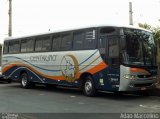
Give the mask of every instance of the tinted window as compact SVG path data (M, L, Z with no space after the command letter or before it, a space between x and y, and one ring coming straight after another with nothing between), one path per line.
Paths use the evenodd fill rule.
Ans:
M42 52L43 51L50 51L51 47L51 40L50 36L47 36L42 38L43 40Z
M10 41L9 44L9 53L18 53L20 49L20 46L19 41Z
M4 42L4 46L3 50L4 54L7 54L8 52L8 42Z
M32 38L30 39L28 39L27 42L27 52L33 52L34 50L34 39Z
M42 49L42 39L38 38L40 39L37 38L35 44L35 51L41 51Z
M118 57L119 55L119 51L118 38L116 37L110 37L108 38L109 42L109 57Z
M19 41L15 41L14 48L14 52L17 53L20 51L20 45Z
M71 35L69 34L65 35L63 35L62 38L61 46L61 50L70 50L72 45L72 42Z
M29 39L22 39L21 42L21 52L32 52L34 49L34 40L31 38L27 38Z
M55 51L59 50L61 41L61 37L59 36L55 37L53 37L52 45L52 49Z
M83 49L84 39L84 35L85 37L84 32L76 32L78 33L74 33L73 40L73 49L75 50L79 50Z
M95 40L95 30L90 30L86 32L85 35L85 40L84 45L85 49L87 49L92 48L90 49L95 48L96 45Z
M28 40L24 39L22 40L21 41L21 52L26 52L27 46L27 41Z

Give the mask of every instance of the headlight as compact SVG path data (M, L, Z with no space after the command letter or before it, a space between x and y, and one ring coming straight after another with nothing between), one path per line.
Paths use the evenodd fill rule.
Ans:
M127 79L136 80L137 78L137 76L135 75L126 74L125 76L124 74L124 78Z

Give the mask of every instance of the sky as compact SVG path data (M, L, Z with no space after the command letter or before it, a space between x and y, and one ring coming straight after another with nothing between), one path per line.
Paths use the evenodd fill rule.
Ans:
M145 23L149 24L153 26L160 26L160 0L12 0L12 36L15 37L20 36L29 35L51 31L61 30L65 29L76 28L95 25L116 24L122 24L129 25L129 2L132 1L133 11L133 22L136 27L138 23ZM0 43L3 43L4 38L8 37L8 6L9 0L0 0Z

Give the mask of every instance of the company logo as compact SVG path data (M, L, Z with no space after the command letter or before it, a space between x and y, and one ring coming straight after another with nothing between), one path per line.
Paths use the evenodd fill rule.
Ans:
M77 76L79 71L78 62L76 58L74 57L76 56L70 55L66 55L65 57L64 55L61 61L61 67L62 75L65 77L66 81L70 82L74 82L78 76Z

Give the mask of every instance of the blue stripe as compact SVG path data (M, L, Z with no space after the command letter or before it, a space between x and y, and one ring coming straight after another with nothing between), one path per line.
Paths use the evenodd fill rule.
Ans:
M88 60L99 51L97 49L94 53L85 60L78 65L81 65L82 64Z

